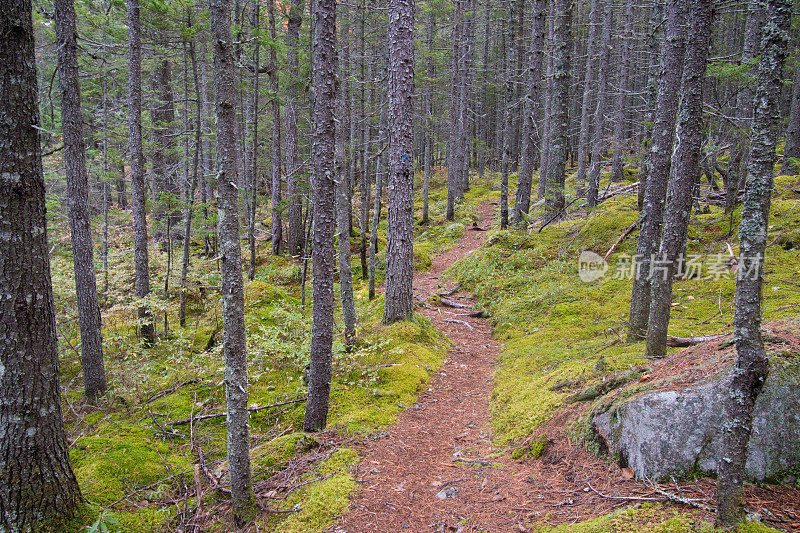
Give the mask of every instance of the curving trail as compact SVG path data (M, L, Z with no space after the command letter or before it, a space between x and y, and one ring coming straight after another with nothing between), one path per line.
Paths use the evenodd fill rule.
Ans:
M365 439L357 445L362 459L355 474L360 486L348 510L329 530L335 533L377 532L474 531L528 531L533 525L569 523L599 515L632 502L600 496L588 488L587 481L605 494L642 489L642 485L634 481L623 480L618 467L591 456L579 446L571 446L563 428L564 419L558 416L547 426L548 436L552 436L541 459L516 461L493 446L489 407L493 372L501 347L492 336L490 320L466 316L472 310L443 307L423 308L418 310L447 335L452 344L445 363L412 407L398 415L398 419L374 440ZM467 228L465 234L451 250L434 258L431 270L415 275L414 292L417 299L424 300L434 292L446 292L450 287L440 286L440 276L451 265L483 244L489 232ZM485 203L479 207L480 227L487 230L493 223L494 206ZM470 305L475 303L470 296L457 293L448 299ZM469 462L453 462L457 456Z

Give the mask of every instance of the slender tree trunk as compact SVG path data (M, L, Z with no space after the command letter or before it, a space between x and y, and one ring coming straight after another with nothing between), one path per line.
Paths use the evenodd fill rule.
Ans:
M549 2L549 20L551 21L548 25L548 58L546 74L546 86L544 110L544 115L541 152L540 159L539 178L537 188L537 195L539 199L545 198L546 193L548 170L547 168L550 155L552 111L552 97L554 89L553 66L553 25L552 21L555 19L554 2Z
M335 187L334 170L336 75L336 0L315 0L312 4L314 33L312 41L314 98L312 156L313 170L312 177L314 213L313 218L313 321L310 354L310 371L309 390L303 429L312 433L326 428L331 382L334 298L333 293L334 257L333 243L335 220Z
M633 282L628 333L628 342L639 341L646 336L651 290L650 274L651 260L657 252L661 238L664 205L669 177L676 116L685 49L687 0L669 0L668 26L662 51L661 68L652 145L649 158L651 169L647 181L643 209L643 219L638 240L636 273Z
M459 125L461 106L460 101L461 93L460 88L462 81L462 57L461 36L463 32L465 4L467 0L454 0L455 9L454 18L455 22L452 32L452 57L450 95L450 128L447 151L447 196L446 219L452 221L455 215L455 206L463 194L462 188L463 180L460 175L461 163L458 155L459 145Z
M371 118L374 93L374 74L370 65L366 79L371 79L370 89L366 94L365 110L362 114L364 120L362 137L363 141L362 162L360 185L360 209L359 213L360 239L359 254L361 266L361 280L368 280L367 248L369 225L369 209L371 202L370 150L371 140Z
M649 26L654 28L647 36L647 46L650 59L648 69L648 74L645 95L644 136L642 143L643 152L641 156L641 162L638 191L638 203L639 211L643 210L646 186L652 167L650 160L650 149L652 145L652 137L655 113L657 102L659 78L659 52L662 47L662 42L666 43L665 39L660 38L663 12L663 0L654 0L650 18Z
M595 121L591 151L591 163L588 182L587 205L591 209L597 205L599 184L602 166L602 150L604 143L604 131L607 96L607 81L609 68L611 45L611 35L613 23L613 3L607 0L603 7L603 23L601 41L598 54L600 60L597 69L597 106L595 112Z
M370 244L370 265L368 295L370 300L374 299L375 295L377 260L378 238L378 231L381 214L382 190L384 185L387 166L385 162L387 156L383 155L379 155L376 164L376 182L373 206L373 220L371 229ZM379 154L383 153L386 142L386 114L385 109L382 105L379 117Z
M692 0L688 20L688 36L683 71L681 104L676 132L677 139L673 157L674 170L670 175L664 219L663 235L652 278L651 300L647 332L646 353L647 357L665 357L667 334L670 315L673 279L676 273L676 266L684 262L680 254L684 251L692 202L695 179L699 174L700 150L703 138L702 117L703 89L712 23L712 0Z
M300 105L302 88L302 82L299 69L299 35L305 3L305 0L292 0L290 4L286 35L287 53L287 62L289 73L289 79L287 91L287 103L285 107L286 133L286 175L288 208L287 209L287 248L289 255L294 256L302 254L303 245L302 207L300 163L298 148L298 109Z
M800 66L796 66L793 81L793 87L790 108L790 112L789 119L786 131L786 141L784 151L784 172L793 172L797 173L800 169L800 163L792 163L789 158L800 159Z
M11 532L57 530L60 522L70 519L83 501L78 484L69 462L69 451L62 420L56 328L45 217L45 192L39 133L39 116L31 2L27 0L9 0L0 10L0 121L0 233L0 298L4 305L0 316L0 442L0 530Z
M340 290L344 329L344 341L346 346L350 347L355 339L356 329L356 318L351 265L350 234L350 213L352 208L349 195L348 163L346 151L350 135L349 129L340 121L339 126L336 130L335 147L335 177L336 215L338 234L338 255ZM335 103L338 117L344 117L349 103L344 78L349 68L349 61L345 60L344 50L339 61L339 80ZM349 23L342 28L342 47L346 48L348 44ZM343 11L343 18L347 21L347 12Z
M541 144L541 136L537 130L541 107L543 79L542 72L544 56L545 40L546 12L547 0L534 0L533 7L533 15L529 61L529 68L527 74L527 92L523 108L524 112L523 133L519 174L513 216L514 224L521 229L526 229L530 203L533 173L536 162L537 149Z
M236 103L237 97L230 17L231 13L230 0L210 0L211 26L213 31L215 92L217 104L217 147L218 229L221 248L223 335L223 350L225 365L226 416L229 472L234 516L237 528L249 523L255 517L256 503L252 485L249 449L247 363L244 312L244 296L238 210L236 120Z
M134 255L136 296L141 299L146 298L150 292L147 225L146 216L146 187L144 173L144 156L142 142L141 109L141 28L139 0L127 0L129 48L128 101L129 144L131 162L131 194L134 230ZM155 333L150 310L146 304L139 304L138 311L141 338L145 346L151 346L155 341Z
M761 335L763 270L778 132L780 125L780 100L787 43L793 3L787 0L768 0L761 54L758 70L758 87L755 98L757 104L753 126L753 142L749 164L740 232L740 260L737 274L734 325L734 336L738 355L733 374L731 387L725 402L725 418L722 456L717 485L717 525L727 527L735 525L743 516L742 496L747 448L751 432L754 405L768 372L769 364Z
M86 397L92 402L107 389L103 357L103 347L100 310L97 297L96 278L94 267L94 247L91 230L88 187L88 178L85 161L85 151L77 54L75 9L72 0L55 0L55 20L58 48L58 69L62 106L62 129L65 148L64 155L66 170L70 228L81 340L81 359Z
M577 189L576 194L581 197L586 196L585 186L587 171L587 165L589 153L589 142L591 134L591 116L597 85L595 81L595 71L601 67L600 54L600 49L598 45L599 31L601 24L601 13L603 2L610 3L610 0L591 0L589 18L589 31L587 43L587 56L584 80L584 90L582 102L578 147L578 167L575 180Z
M568 113L570 74L571 28L574 5L573 0L553 0L554 11L553 23L553 84L549 99L552 113L550 124L550 136L545 195L547 211L551 217L557 217L564 207L564 186L566 165L569 153L568 136Z
M181 327L185 327L186 315L186 301L188 270L190 261L191 227L194 209L194 202L197 185L202 148L202 103L201 88L196 58L196 52L194 38L189 43L189 54L192 67L193 79L195 87L196 109L195 132L195 148L192 166L192 180L190 185L187 180L185 187L186 199L186 205L184 217L184 231L183 252L181 274L181 288L179 304L179 319ZM192 27L191 11L188 16L187 26Z
M512 107L514 103L514 92L512 68L513 58L509 58L509 53L514 48L509 46L507 36L513 25L513 10L508 9L510 19L500 30L501 40L501 52L502 61L501 74L503 78L503 89L505 94L503 116L503 139L501 167L500 198L500 229L506 229L508 225L508 177L512 154Z
M387 247L386 296L383 320L386 324L410 318L413 312L413 127L414 57L414 0L389 0L389 81L388 85L389 105L389 168L387 204L388 212Z
M631 63L630 56L634 46L633 15L633 0L625 0L625 12L622 23L624 30L624 41L622 45L619 78L617 90L616 111L616 117L614 123L613 153L611 179L614 182L621 182L624 178L624 160L627 104L627 96L629 92L630 67Z
M271 40L269 60L269 75L271 95L270 106L273 118L273 127L271 141L271 152L272 168L271 173L272 239L272 254L277 255L281 254L283 244L282 207L282 179L281 175L282 163L281 136L281 119L279 93L278 70L276 47L277 38L275 16L275 0L268 0L269 35Z
M260 52L260 0L253 0L251 14L251 28L255 35L252 56L252 69L251 93L247 115L250 140L247 151L248 158L245 164L249 169L249 179L248 188L249 194L248 227L248 242L250 255L249 280L254 280L256 268L256 251L255 226L258 192L258 165L259 89L260 78L259 74Z
M433 44L436 22L434 9L429 9L429 16L427 28L427 46L428 56L426 66L426 76L427 78L425 94L425 117L424 121L425 127L424 145L425 143L424 164L423 205L421 225L429 224L429 195L430 181L432 169L432 157L434 133L433 112L433 101L435 66Z

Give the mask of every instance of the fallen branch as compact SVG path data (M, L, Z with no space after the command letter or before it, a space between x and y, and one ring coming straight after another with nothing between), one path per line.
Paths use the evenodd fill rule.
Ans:
M149 398L143 402L145 405L167 396L175 392L179 389L187 385L198 383L200 381L199 378L195 378L183 382L176 385L158 393Z
M668 336L666 344L671 347L686 347L723 338L733 333L731 332L719 335L715 335L692 337L680 337Z
M640 218L626 229L625 231L609 249L605 255L603 260L607 260L610 256L615 250L634 230L638 226L642 220L642 218Z
M541 233L543 229L556 220L564 213L565 213L570 206L579 199L576 197L567 204L560 210L548 220L538 229L538 233Z
M599 198L598 203L601 203L606 200L614 196L626 193L631 192L639 187L639 182L638 181L631 184L612 190L609 194L605 194Z
M216 413L197 416L170 422L165 425L169 426L173 426L186 424L208 419L226 417L228 413L224 412ZM263 406L249 407L248 411L252 413L257 411L306 401L307 397L295 399Z
M451 461L455 463L457 462L461 462L469 464L476 464L480 466L491 466L492 463L481 459L471 459L457 458Z
M444 298L440 298L440 303L447 307L456 308L471 309L475 306L464 304L457 302Z
M654 491L655 491L664 498L671 501L695 507L704 511L712 513L716 512L715 508L700 503L696 500L682 497L665 491L653 482L649 480Z
M489 317L489 313L485 310L479 310L468 314L467 316L475 318L487 318Z
M444 323L445 322L455 323L463 325L467 327L471 330L474 330L473 326L468 323L468 322L456 319L448 318L443 319Z
M460 290L461 286L460 282L458 285L457 285L452 289L446 292L438 293L435 294L440 297L440 298L453 296L455 294Z
M596 489L587 481L588 487L595 493L600 496L604 498L613 500L650 501L660 501L664 498L645 497L635 496L616 496L604 494L600 492Z

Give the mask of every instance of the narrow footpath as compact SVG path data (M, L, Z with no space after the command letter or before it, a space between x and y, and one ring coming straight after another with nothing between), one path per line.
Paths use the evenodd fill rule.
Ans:
M366 439L357 446L362 458L355 476L360 486L348 510L328 531L336 533L385 532L460 532L477 531L500 532L527 532L535 525L570 523L600 515L633 502L625 498L615 499L598 495L642 490L642 483L624 479L618 467L591 456L580 446L572 446L560 420L553 420L547 429L550 440L541 459L515 461L494 446L490 418L490 400L494 369L502 348L493 337L489 319L468 317L471 309L422 306L417 311L433 322L452 342L446 362L420 394L417 403L399 415L397 421L372 440ZM485 202L479 208L479 230L468 227L459 242L447 252L433 259L432 268L415 276L414 293L416 301L424 301L432 294L453 289L453 283L447 284L440 277L449 266L483 245L494 220L495 206ZM448 299L471 306L476 305L471 295L456 292Z

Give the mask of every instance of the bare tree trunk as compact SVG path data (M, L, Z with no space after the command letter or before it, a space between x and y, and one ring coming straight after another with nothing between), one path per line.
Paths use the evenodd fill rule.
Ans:
M641 163L638 192L638 203L639 211L643 210L646 186L652 167L650 160L650 149L652 145L652 137L655 112L657 103L659 76L660 50L665 39L660 38L664 5L662 0L653 0L653 5L651 13L649 26L654 29L647 36L648 51L650 58L645 95L644 136L642 143L643 152L641 156Z
M66 170L70 228L80 330L81 359L86 397L91 403L107 389L103 357L103 347L100 310L97 297L96 278L94 267L94 246L91 231L88 186L88 178L85 161L85 146L83 136L83 124L77 55L75 8L72 0L55 0L55 21L58 49L58 73L62 104L62 129L65 148L64 159Z
M136 296L141 299L146 298L150 292L147 225L146 216L146 189L144 173L144 156L142 142L141 109L141 28L139 0L127 0L129 47L128 103L129 143L131 162L131 194L134 230L134 255ZM155 341L155 333L150 310L146 304L139 304L138 315L140 323L140 335L145 346L151 346Z
M366 100L362 115L364 120L362 138L362 161L360 185L360 209L359 213L360 239L359 254L361 266L361 276L362 280L368 279L367 249L369 226L369 208L371 204L370 148L371 142L371 119L373 100L375 91L374 74L371 65L365 79L371 80L370 89L366 94ZM362 36L363 34L363 17L362 19ZM362 86L362 93L365 91Z
M787 43L793 3L787 0L768 0L761 54L758 70L758 87L755 98L757 104L753 126L753 142L749 164L740 232L740 257L737 275L734 326L734 336L738 355L734 370L730 391L725 401L725 418L722 456L717 485L717 526L731 527L743 518L742 496L747 448L751 432L754 405L768 372L769 364L761 336L763 270L773 178L779 127L780 100Z
M305 0L292 0L289 9L286 37L287 49L287 62L289 73L289 79L287 93L287 103L285 107L286 133L286 175L288 208L287 209L287 250L290 256L300 255L303 248L302 201L300 186L300 163L298 151L298 109L300 105L302 86L299 69L299 34L305 4Z
M576 194L580 197L586 196L585 185L587 170L587 163L589 152L589 142L591 134L591 118L592 106L597 86L594 79L596 70L600 67L600 50L598 46L598 35L601 22L602 1L610 2L610 0L591 0L589 18L589 33L587 43L587 56L584 79L584 90L582 103L578 147L578 167L575 180L577 189Z
M673 156L674 169L670 176L664 219L663 235L652 280L651 299L647 332L646 357L664 357L666 353L667 330L670 318L673 279L676 273L676 266L684 262L680 255L685 248L695 180L699 172L700 150L703 138L703 121L702 116L703 88L712 23L712 0L692 0L688 21L688 36L683 71L681 105L676 132L676 144Z
M790 158L800 159L800 66L796 66L794 76L789 119L786 131L786 141L784 151L784 172L796 172L800 171L800 163L791 163Z
M462 33L464 32L465 4L467 0L454 0L455 9L454 18L455 23L452 32L452 57L450 95L450 128L447 151L447 186L448 192L447 196L446 219L453 220L455 215L455 204L461 199L463 192L463 179L460 174L463 165L459 157L459 148L460 144L459 127L461 108L461 88L463 74L462 59L463 52L462 47Z
M384 151L386 143L386 116L385 107L382 106L379 117L379 145L378 149L379 155L376 162L376 182L373 206L373 220L371 229L370 244L370 268L369 277L368 296L370 300L374 299L375 295L377 260L378 238L378 231L381 214L382 191L384 185L387 166L385 162L387 156L381 155Z
M630 61L631 52L634 47L633 14L633 0L625 0L625 12L622 23L624 30L624 41L622 45L620 64L620 72L617 90L616 115L614 127L613 153L611 179L614 182L621 182L624 178L624 161L625 143L627 100L629 89L629 84L631 60Z
M433 45L433 41L435 30L435 14L434 9L430 9L427 30L427 47L428 55L426 67L426 75L427 79L425 94L425 117L424 121L425 127L425 134L424 141L425 145L424 160L423 208L421 224L424 225L429 222L429 193L431 173L434 132L433 113L433 81L435 73L435 66Z
M541 109L543 79L542 72L545 43L546 10L547 0L534 0L534 5L529 63L529 67L527 75L527 92L523 108L524 114L523 134L519 174L513 216L514 224L521 229L526 229L531 195L533 173L536 162L537 148L541 146L542 139L537 129Z
M3 304L0 320L0 429L0 530L12 532L58 530L62 522L71 518L84 500L69 461L69 451L62 420L57 341L45 215L45 191L39 133L39 116L31 2L27 0L9 0L0 10L0 134L0 233L0 298Z
M271 179L271 191L272 223L271 227L272 241L272 253L280 256L283 244L283 231L281 210L282 194L282 179L281 175L282 163L281 136L281 120L279 94L278 69L276 47L277 38L275 16L275 0L268 0L269 35L271 40L268 71L269 75L271 95L270 107L273 115L273 127L271 141L271 158L272 162Z
M539 199L545 198L547 183L548 170L547 168L550 155L551 134L552 96L554 89L553 66L553 22L548 25L548 57L546 73L546 87L544 107L544 115L542 135L542 144L540 156L539 178L537 189L537 195ZM553 2L549 2L548 16L550 21L554 20L555 8Z
M228 459L234 518L238 528L255 518L256 503L252 485L249 449L247 363L244 312L244 296L238 210L236 120L236 87L230 18L231 12L230 0L210 0L211 26L213 32L215 89L217 105L217 148L218 228L221 250L223 317L223 352L225 360L225 377Z
M249 280L253 280L255 276L256 264L256 251L255 226L258 192L258 130L259 122L258 118L259 90L260 37L259 33L260 21L260 0L253 0L251 14L251 27L256 35L254 40L252 56L252 68L251 95L247 115L248 129L250 133L250 139L246 153L248 158L245 162L246 167L249 168L249 182L247 186L249 194L248 225L248 242L250 255Z
M413 312L413 111L414 73L414 0L389 0L389 81L388 85L389 105L389 169L387 207L388 211L387 247L386 296L383 320L385 324L410 318Z
M326 425L330 398L334 300L333 291L334 257L333 243L335 220L334 205L335 187L334 170L336 75L336 0L315 0L312 4L314 33L312 42L314 101L313 115L312 176L314 214L313 219L313 321L310 354L310 370L309 391L304 422L304 430L310 432L321 431Z
M356 318L351 265L350 234L350 214L352 208L349 193L348 161L346 153L346 149L349 142L350 132L340 119L339 126L336 130L335 147L335 179L336 213L338 236L338 255L340 290L344 329L344 341L346 346L350 347L354 341L356 332ZM336 98L336 108L338 117L344 117L349 103L344 79L349 67L349 53L345 51L348 45L349 24L345 23L342 29L342 56L339 61L339 80ZM348 20L347 11L342 11L342 19Z
M507 8L511 20L501 27L500 34L500 52L502 59L501 73L503 86L503 90L505 94L503 110L503 140L501 166L500 199L500 229L506 229L508 225L508 177L512 154L512 113L511 108L514 103L513 77L512 70L513 58L509 58L509 52L514 48L509 46L507 36L513 25L513 10Z
M649 158L651 169L647 181L643 209L643 216L637 248L638 261L633 282L627 341L632 342L643 339L646 335L651 293L650 272L651 260L657 252L661 238L664 204L668 183L680 84L683 68L686 33L687 0L669 0L668 26L662 51L661 68L652 145Z
M607 96L607 81L610 65L611 35L613 23L613 5L612 1L606 1L603 7L603 23L601 41L598 54L600 60L597 69L597 106L595 112L595 121L591 152L591 163L588 182L587 205L590 209L596 206L602 163L602 150L604 143L604 131Z
M564 207L564 193L565 171L569 151L568 140L568 110L570 75L571 27L574 4L572 0L553 0L553 45L552 49L553 61L553 85L549 97L552 114L550 124L550 136L545 195L546 211L553 217L557 217Z

